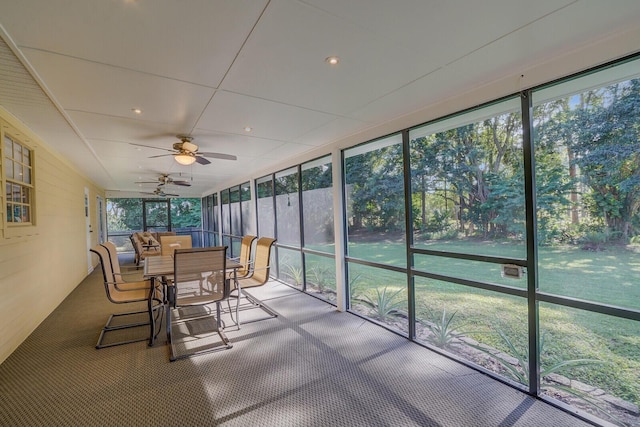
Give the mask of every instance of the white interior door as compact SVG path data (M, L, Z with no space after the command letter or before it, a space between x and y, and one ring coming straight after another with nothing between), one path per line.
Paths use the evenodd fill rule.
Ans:
M86 233L87 254L88 270L90 274L93 270L91 253L90 250L92 246L91 234L92 232L91 227L90 214L89 216L90 208L89 189L85 187L84 192L85 211Z
M104 200L101 196L97 196L96 201L97 216L98 232L98 243L102 244L102 243L106 242L107 238L106 233L106 217L104 207Z

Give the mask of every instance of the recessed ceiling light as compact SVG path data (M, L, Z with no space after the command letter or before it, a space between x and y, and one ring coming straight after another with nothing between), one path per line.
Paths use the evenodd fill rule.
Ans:
M132 112L135 114L139 115L142 114L142 110L138 108L132 108Z
M245 128L244 126L244 131L246 132L250 132L252 131L252 127L248 126L246 126Z
M325 61L326 62L331 65L337 65L340 61L340 59L336 56L330 56L326 58Z

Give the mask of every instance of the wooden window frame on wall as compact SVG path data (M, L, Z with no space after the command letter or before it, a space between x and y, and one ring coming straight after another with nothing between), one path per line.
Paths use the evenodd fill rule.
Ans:
M35 147L30 137L0 117L0 182L2 186L2 191L0 194L0 201L2 205L2 211L0 214L0 221L3 232L5 238L16 237L33 234L37 224L36 209L35 161L36 153ZM29 150L29 156L30 182L28 183L11 179L7 177L7 156L5 142L5 137L9 137L13 143L17 143L24 149ZM7 198L6 189L7 183L13 183L29 189L29 201L25 204L29 209L29 222L10 222L7 216L7 209L10 202Z

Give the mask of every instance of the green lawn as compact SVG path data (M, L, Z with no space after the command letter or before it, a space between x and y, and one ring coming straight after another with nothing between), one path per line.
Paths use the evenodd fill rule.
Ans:
M598 360L603 363L580 367L570 367L558 373L604 389L608 393L640 405L640 322L636 322L549 304L541 303L539 314L540 328L545 337L542 359L543 369L561 361L585 358ZM612 246L597 252L583 250L578 247L539 247L539 289L544 292L640 310L640 254L624 246ZM421 319L440 318L444 309L448 315L455 314L451 327L476 341L508 353L511 349L499 334L500 330L523 355L527 352L527 305L523 298L422 278L416 278L416 298L417 316ZM431 272L525 288L526 280L505 279L500 276L500 265L430 256L418 256L415 261L416 267ZM406 289L406 278L403 274L350 263L349 273L355 293L362 297L367 294L373 301L377 295L374 289ZM454 241L423 245L432 249L496 256L524 258L524 246L492 242ZM406 266L405 244L395 242L366 243L349 243L350 256L398 266ZM332 267L333 260L317 257L312 264L326 264L327 269ZM406 292L402 290L401 294L406 308Z
M561 247L540 247L538 251L539 264L538 268L539 280L539 289L544 292L629 308L640 309L640 254L623 246L611 246L602 251L596 252L582 250L574 245ZM516 280L501 277L499 265L433 256L422 256L418 255L414 261L416 267L430 272L524 288L526 287L526 279ZM523 245L489 242L465 241L441 242L420 246L431 249L481 255L520 258L525 258L526 254ZM381 263L404 267L406 263L406 251L404 243L381 242L383 243L350 243L349 247L351 256Z

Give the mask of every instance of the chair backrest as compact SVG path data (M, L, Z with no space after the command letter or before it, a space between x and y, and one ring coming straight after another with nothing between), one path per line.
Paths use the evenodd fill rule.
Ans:
M129 236L132 246L137 255L139 255L141 251L140 243L139 236L138 238L136 231Z
M164 232L156 232L156 237L159 241L162 236L175 236L177 232L173 231L166 231Z
M107 249L112 270L114 277L114 282L122 282L122 279L120 266L117 251L115 244L109 241L99 244Z
M107 296L110 301L115 302L112 298L111 293L114 292L118 292L115 288L115 282L108 249L101 245L97 245L93 248L89 250L98 255L102 270L103 276L104 285Z
M192 240L190 235L186 236L160 236L161 255L173 255L175 249L185 249L192 248Z
M189 304L205 304L228 298L230 290L230 286L226 273L226 246L184 249L176 249L174 253L174 275L173 282L178 305Z
M240 252L238 261L243 267L237 269L237 275L241 277L242 276L247 276L250 270L251 252L253 243L256 239L256 236L250 235L246 235L242 238Z
M276 240L268 237L262 237L257 240L255 253L253 267L253 274L251 277L254 283L263 284L267 282L269 278L270 265L271 249Z

